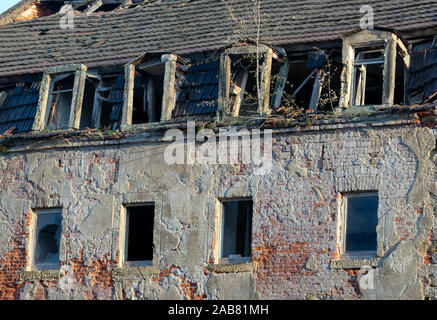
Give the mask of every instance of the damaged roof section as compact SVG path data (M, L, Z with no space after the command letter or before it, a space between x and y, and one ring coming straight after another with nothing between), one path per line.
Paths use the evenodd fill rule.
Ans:
M193 64L185 73L185 78L180 86L175 108L173 112L173 118L183 117L189 115L214 115L217 113L218 99L218 92L219 74L220 62L218 59L213 61L207 61Z
M59 13L64 5L70 5L77 15L83 14L88 15L96 13L115 12L135 7L142 3L144 0L22 0L0 15L0 25L16 22L32 20L49 16Z
M22 133L31 131L38 105L39 91L40 82L35 82L33 83L20 83L8 93L3 93L5 96L4 102L0 105L0 133L4 134L5 132L14 133Z
M434 101L437 99L437 43L435 42L429 43L419 44L413 47L413 49L410 55L411 59L411 64L406 88L410 92L411 98L411 103L424 103Z

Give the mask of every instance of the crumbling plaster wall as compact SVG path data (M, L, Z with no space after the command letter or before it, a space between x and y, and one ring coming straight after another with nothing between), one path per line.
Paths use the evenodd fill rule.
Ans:
M0 299L316 299L403 298L420 299L436 296L435 284L436 261L431 258L436 252L435 181L435 129L410 125L395 127L362 127L274 134L273 143L273 170L264 176L254 176L252 166L212 165L166 165L163 155L166 144L160 141L147 142L147 136L125 138L116 143L71 142L60 138L31 145L32 149L18 152L13 149L0 157ZM362 275L359 270L338 259L339 192L379 190L378 226L378 259L375 265L375 290L360 290L358 283ZM217 197L252 197L254 202L253 225L253 259L257 268L236 266L217 272L207 266L214 261L213 247L217 228L214 219ZM61 241L61 264L73 266L73 287L62 291L58 282L66 279L63 273L30 272L26 262L32 208L63 206L63 233ZM154 201L156 205L154 241L154 267L119 268L120 219L123 203Z

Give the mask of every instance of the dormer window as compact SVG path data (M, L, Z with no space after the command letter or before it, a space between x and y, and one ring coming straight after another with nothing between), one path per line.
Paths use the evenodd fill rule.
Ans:
M64 66L54 67L48 69L44 72L40 88L38 108L32 130L35 131L41 131L47 129L51 130L72 129L79 129L93 126L92 125L93 104L95 91L95 85L92 79L87 79L87 67L83 65L68 65Z
M272 68L279 69L279 64L283 62L283 58L279 52L269 46L262 44L257 46L251 42L240 42L229 48L227 48L221 56L220 66L218 108L218 118L222 119L227 116L236 117L240 116L244 117L263 116L268 115L271 111L270 101L271 89L271 80Z
M122 130L126 129L133 125L138 125L162 121L166 121L170 119L176 102L176 77L178 65L185 64L184 60L174 54L165 54L161 55L153 54L151 55L144 55L129 64L125 65L125 92L121 126Z
M343 61L342 86L340 106L344 108L352 106L371 106L401 104L405 103L404 84L404 76L409 65L408 49L409 45L401 37L394 33L384 30L378 30L363 30L347 37L343 38Z

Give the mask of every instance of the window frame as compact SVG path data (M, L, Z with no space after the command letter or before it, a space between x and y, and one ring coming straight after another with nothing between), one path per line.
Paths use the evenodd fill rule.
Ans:
M145 54L131 62L124 65L125 82L124 91L124 100L122 108L121 126L121 130L124 131L149 125L158 122L152 122L133 124L134 85L136 68L147 67L148 65L159 64L164 64L163 86L162 90L163 94L162 98L161 113L159 116L160 122L164 122L170 120L174 108L176 104L176 76L178 64L188 64L188 62L173 53L168 54L163 54L159 57L159 61L156 57L150 58Z
M127 204L123 204L123 210L120 223L120 241L120 267L128 267L149 266L153 266L155 259L156 251L153 252L153 256L152 260L130 261L127 260L128 256L129 222L129 208L135 207L152 206L154 207L153 216L153 236L152 246L156 247L154 239L155 239L156 225L155 221L157 209L155 202L149 201L148 202L132 203Z
M393 31L374 28L373 30L368 29L359 31L343 38L342 57L343 64L341 92L339 104L341 108L346 109L350 107L373 107L390 106L394 104L396 72L396 61L397 55L401 56L404 62L404 103L407 103L407 98L405 94L405 79L410 60L408 50L412 46L398 34ZM384 46L384 60L382 94L381 105L355 105L355 49L370 47L380 46Z
M38 108L32 129L32 131L42 131L47 128L48 122L47 124L51 104L53 87L56 76L67 74L74 75L74 82L72 90L72 97L70 107L70 114L67 128L52 129L57 130L80 129L80 123L85 86L87 75L87 67L82 64L74 64L72 65L68 65L53 67L46 69L43 75L41 83L39 95Z
M62 236L63 232L62 227L63 211L62 207L53 207L55 208L50 208L32 209L32 217L30 235L30 246L29 250L28 271L32 271L33 270L37 271L42 270L59 270L61 262L59 257L59 261L56 263L37 263L36 258L36 253L38 246L37 239L38 241L38 216L48 214L59 214L61 218L60 226L61 230L60 229L61 235L59 241L59 256L63 244Z
M263 60L260 66L260 89L258 103L258 114L261 116L269 115L272 111L270 103L270 92L271 74L273 59L283 62L283 57L278 51L267 45L261 44L239 42L224 50L220 57L219 85L218 90L218 102L217 119L220 121L227 117L238 117L241 104L241 100L237 107L233 110L230 104L231 86L231 80L232 76L231 71L232 56L242 56L252 54L258 55ZM236 94L241 97L244 91L242 90Z
M218 235L216 231L216 247L214 251L215 260L214 258L215 264L234 264L247 263L252 261L253 253L253 246L252 248L253 240L253 217L254 203L253 198L249 197L241 197L237 198L221 198L217 200L216 211L216 226L218 226ZM250 239L251 255L247 257L243 257L230 259L227 257L223 257L223 250L224 228L225 224L224 223L225 216L224 211L226 206L222 205L226 202L233 202L236 201L251 201L252 203L251 231Z
M378 200L378 205L376 215L378 221L379 196L378 191L361 191L357 192L349 192L341 193L341 197L342 201L341 205L342 219L341 244L341 257L350 259L365 258L377 258L377 245L375 249L376 250L349 251L346 251L347 221L348 216L347 205L347 198L361 198L373 196L376 196ZM377 238L376 240L378 241L378 235L377 230L375 230Z
M354 58L352 63L353 67L352 80L351 105L354 107L366 106L369 104L356 104L356 100L358 89L356 84L357 82L357 76L359 76L357 69L359 66L368 65L378 65L383 64L383 83L384 81L384 73L386 72L385 68L386 68L384 56L386 55L387 48L385 43L376 43L375 46L381 46L382 55L383 57L381 60L371 59L361 59L357 60L356 48L357 49L367 48L367 46L360 47L358 46L353 48L354 52L353 54ZM361 99L365 101L365 93L367 84L366 82L364 90L361 94L362 95ZM383 101L383 94L384 82L382 86L381 97L381 101ZM367 69L366 71L366 81L367 79ZM358 63L357 61L362 61L362 63Z

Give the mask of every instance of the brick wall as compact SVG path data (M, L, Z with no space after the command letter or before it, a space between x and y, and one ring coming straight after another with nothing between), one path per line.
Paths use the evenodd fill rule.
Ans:
M403 291L413 298L433 297L432 274L435 266L432 261L435 226L427 220L430 216L434 219L434 204L430 197L411 199L410 192L420 176L420 167L429 164L427 158L421 159L413 147L404 141L405 137L436 134L432 129L410 126L355 127L347 129L276 133L273 140L273 170L264 176L254 176L252 165L167 165L162 159L166 144L148 142L146 137L139 135L133 144L75 142L57 138L26 151L13 150L0 156L0 248L0 299L170 299L245 299L330 299L393 298L402 291L391 283L422 283L417 294ZM379 198L378 219L378 254L381 258L376 268L377 278L375 291L363 292L358 284L362 275L358 267L333 268L332 260L338 259L339 194L343 192L378 190ZM229 272L208 271L208 265L214 261L215 237L218 231L215 220L217 199L228 197L250 197L254 200L252 250L256 270L249 271L240 269ZM115 276L113 270L120 269L120 220L124 204L151 201L156 203L154 241L154 264L159 270L155 273L140 273L136 276ZM28 251L31 208L63 207L63 217L60 260L62 265L72 266L74 287L65 291L58 283L65 275L61 272L56 279L44 278L43 274L29 274ZM315 266L307 266L310 255L314 256Z

